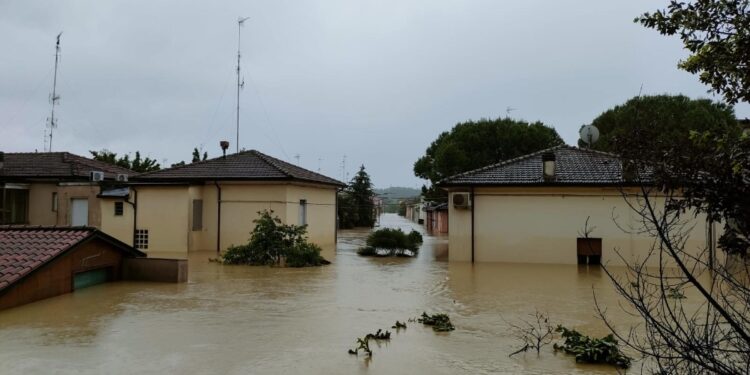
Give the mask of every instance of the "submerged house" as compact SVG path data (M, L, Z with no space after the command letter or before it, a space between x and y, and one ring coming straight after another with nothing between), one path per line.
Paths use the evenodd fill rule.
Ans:
M441 203L439 204L431 205L426 207L426 211L425 226L428 231L433 234L448 234L448 203Z
M23 153L0 153L0 225L86 226L101 227L101 214L97 196L102 182L125 181L134 173L130 170L65 152Z
M103 230L124 242L131 244L152 256L156 254L168 257L186 257L189 251L225 251L229 246L247 243L259 211L270 210L286 224L307 225L309 240L323 248L323 256L330 259L334 256L336 239L336 193L346 185L336 180L283 161L254 150L250 150L213 159L142 174L130 179L127 185L105 190L100 193Z
M122 279L125 273L124 268L125 258L145 257L145 254L93 228L78 227L72 228L48 227L1 227L0 232L0 309L13 307L66 293L100 283Z
M597 263L623 264L615 249L628 261L645 259L654 239L646 234L626 230L641 225L637 216L626 203L624 195L632 199L641 191L624 179L620 160L612 154L568 146L558 146L453 176L441 181L438 185L449 192L449 261L549 263L558 264ZM696 254L704 249L715 249L715 227L699 215L694 221L695 226L684 248ZM649 264L653 264L658 260L652 258Z

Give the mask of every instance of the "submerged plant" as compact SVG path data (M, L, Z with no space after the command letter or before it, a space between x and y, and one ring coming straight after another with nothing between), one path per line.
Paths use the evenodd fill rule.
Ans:
M366 246L357 250L358 255L369 256L416 256L423 241L422 235L413 229L408 235L399 228L382 228L371 233L366 240Z
M549 316L537 311L534 316L535 321L521 320L521 324L510 323L512 333L521 343L521 347L509 355L509 357L533 349L539 354L542 347L551 343L554 337L555 329L549 321Z
M622 353L618 345L618 341L611 334L599 339L595 339L588 336L584 335L573 329L569 329L559 325L555 331L561 334L564 341L563 345L554 344L554 349L575 356L576 362L598 364L608 364L625 369L630 367L631 362L631 358Z
M455 330L455 328L452 324L448 315L446 314L437 314L429 315L424 311L420 318L417 319L418 322L428 326L432 326L432 329L437 332L447 332Z
M357 338L356 341L357 347L354 349L350 349L347 353L354 355L358 355L359 351L361 350L371 357L372 356L372 352L369 346L369 339L366 335L364 338Z
M399 322L398 319L392 327L394 329L406 329L407 327L406 323L404 322L405 323Z
M248 244L229 247L220 257L220 261L225 264L270 265L281 265L284 261L287 266L295 267L318 266L329 263L320 254L321 250L318 246L307 241L307 226L288 225L283 224L278 216L272 216L273 211L258 211L259 217L254 221L255 225Z

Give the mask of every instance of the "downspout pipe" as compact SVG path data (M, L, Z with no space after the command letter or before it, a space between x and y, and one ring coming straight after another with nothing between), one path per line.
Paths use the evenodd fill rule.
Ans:
M218 181L213 181L217 189L217 235L216 250L217 254L220 254L221 246L220 247L221 241L221 213L222 191Z
M137 191L134 186L129 187L133 190L133 202L130 202L127 198L125 201L133 207L133 242L132 246L135 248L136 244L137 222Z
M470 191L471 213L471 259L472 265L475 261L475 196L474 187L472 186Z

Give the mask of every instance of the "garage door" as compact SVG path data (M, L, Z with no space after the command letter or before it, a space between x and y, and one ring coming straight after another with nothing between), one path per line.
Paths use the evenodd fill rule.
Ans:
M74 276L74 290L80 289L99 284L107 282L108 277L108 273L106 268L101 268L103 269L98 269L84 272L76 273Z

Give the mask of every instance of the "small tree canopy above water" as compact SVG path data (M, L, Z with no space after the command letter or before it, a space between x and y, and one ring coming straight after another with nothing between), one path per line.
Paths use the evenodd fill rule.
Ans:
M416 255L423 241L422 235L413 229L408 235L399 228L384 228L373 232L369 235L366 242L367 246L358 250L359 255L376 256L412 256Z
M330 263L320 256L321 248L307 241L306 232L306 226L288 225L283 224L279 218L272 216L273 211L262 211L259 218L253 221L256 225L252 232L249 243L245 245L231 246L221 256L221 261L225 264L270 265L279 265L284 260L287 266L292 267L318 266Z

